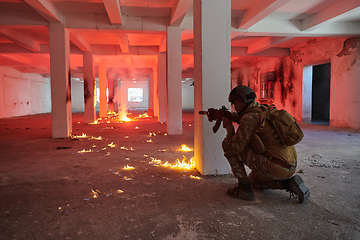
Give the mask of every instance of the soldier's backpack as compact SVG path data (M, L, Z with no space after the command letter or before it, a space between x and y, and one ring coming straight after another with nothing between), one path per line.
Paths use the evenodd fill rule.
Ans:
M261 104L261 106L266 108L267 110L263 112L268 120L269 120L279 136L281 141L284 145L291 146L296 144L300 142L304 135L301 129L292 115L285 110L279 110L273 105Z

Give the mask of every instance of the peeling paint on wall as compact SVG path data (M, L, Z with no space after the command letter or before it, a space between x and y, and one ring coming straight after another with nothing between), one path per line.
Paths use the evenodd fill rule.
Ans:
M348 38L344 41L342 50L341 51L337 56L340 57L348 55L350 55L350 54L353 49L356 51L360 43L360 37L351 37L349 38Z

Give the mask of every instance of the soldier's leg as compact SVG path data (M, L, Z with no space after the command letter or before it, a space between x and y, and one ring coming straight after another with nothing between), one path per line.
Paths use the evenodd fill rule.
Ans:
M233 197L245 200L251 201L255 199L254 196L249 179L245 170L244 163L243 159L237 154L231 152L224 139L222 146L223 146L224 154L228 161L231 167L234 177L238 178L238 183L232 188L227 189L227 194Z
M249 176L250 182L253 188L264 189L284 189L289 192L293 195L297 196L299 203L302 203L310 198L310 191L305 185L301 177L297 175L290 178L279 178L273 175L266 170L264 162L269 160L266 155L256 153L251 149L246 152L248 153L247 160L248 160L247 164L252 170ZM291 175L294 173L290 173Z

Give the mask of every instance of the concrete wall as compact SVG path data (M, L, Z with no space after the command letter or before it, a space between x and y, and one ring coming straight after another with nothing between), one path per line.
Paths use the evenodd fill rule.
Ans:
M290 112L298 121L302 121L303 115L303 70L306 70L309 65L316 65L326 63L331 63L330 102L330 126L360 129L360 103L359 99L360 93L360 38L320 38L315 41L293 48L290 56L282 58L268 58L255 63L250 67L238 68L233 74L232 79L240 79L243 85L248 85L253 88L257 95L260 96L260 74L270 71L275 71L274 103L279 109L283 108ZM235 80L232 81L234 87L237 85ZM305 113L306 117L307 122L309 117ZM309 111L307 106L306 112Z
M194 86L189 86L193 83L193 79L187 80L186 79L185 83L183 78L182 87L182 108L185 109L194 109Z
M51 102L50 79L46 79L38 74L23 73L9 67L0 67L0 118L21 116L42 113L51 112Z

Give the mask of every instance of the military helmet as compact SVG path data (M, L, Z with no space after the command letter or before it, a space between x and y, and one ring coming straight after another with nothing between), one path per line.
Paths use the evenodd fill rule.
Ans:
M232 89L232 90L229 95L229 102L233 103L235 99L240 99L242 102L247 103L251 103L256 99L256 95L254 91L249 87L247 86L240 85Z

